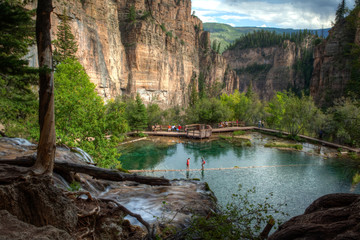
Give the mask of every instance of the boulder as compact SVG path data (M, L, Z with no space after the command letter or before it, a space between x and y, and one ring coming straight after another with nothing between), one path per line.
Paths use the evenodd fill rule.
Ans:
M315 239L338 240L342 239L353 240L360 239L360 194L352 194L338 193L336 194L331 194L321 197L312 203L306 210L304 214L292 218L288 221L281 225L277 231L269 237L269 240L282 240L299 239L310 240Z
M50 225L45 226L41 227L37 227L31 224L29 224L19 220L19 219L5 210L0 210L0 240L6 240L10 239L14 240L27 239L55 240L68 240L73 239L67 232L54 227Z

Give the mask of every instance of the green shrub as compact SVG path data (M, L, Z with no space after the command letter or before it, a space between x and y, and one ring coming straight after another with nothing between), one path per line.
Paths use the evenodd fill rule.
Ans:
M163 22L160 26L162 30L162 31L166 33L167 31L165 26Z
M79 182L75 181L74 181L69 185L68 190L69 191L73 191L71 192L79 191L81 188L81 184Z
M287 215L287 214L275 208L268 200L274 195L271 193L266 197L262 203L254 203L250 201L251 197L250 195L256 193L255 188L247 190L244 194L242 191L242 187L240 184L238 194L233 194L231 202L227 204L225 208L222 208L220 212L205 217L193 215L188 229L184 230L184 238L189 239L258 239L261 232L266 223L275 218L271 214L277 214L282 217ZM280 224L279 220L275 223ZM280 204L281 208L284 204Z
M167 31L166 33L166 37L167 36L171 38L173 37L172 31Z
M358 171L354 176L352 182L353 185L358 185L356 184L360 183L360 175Z
M293 144L277 143L268 143L264 145L265 147L276 148L293 148L298 150L302 150L303 148L302 144Z
M235 136L243 135L247 132L243 131L234 131L233 134Z

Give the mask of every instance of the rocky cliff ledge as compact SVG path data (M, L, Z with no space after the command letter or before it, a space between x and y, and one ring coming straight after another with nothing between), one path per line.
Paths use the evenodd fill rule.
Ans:
M59 19L64 9L70 18L70 24L79 46L77 54L81 63L85 68L91 79L96 84L98 93L106 99L125 94L132 95L139 93L145 103L157 103L163 107L186 104L188 100L189 85L192 78L201 72L205 73L206 83L210 84L215 81L221 82L227 91L232 91L236 75L227 69L227 62L219 55L210 50L210 35L202 30L202 22L195 16L191 15L191 0L98 0L69 0L54 0L55 9L52 19L52 34L54 39ZM35 58L32 58L32 65L36 65ZM31 7L37 6L35 1Z
M230 67L236 71L239 80L235 84L234 89L239 89L240 92L246 92L251 83L252 84L253 90L259 94L260 98L268 100L273 96L276 91L289 90L291 89L296 91L304 89L308 87L308 83L303 76L301 71L297 70L295 66L298 61L304 58L305 51L312 51L312 39L307 37L299 46L293 42L286 40L281 44L270 47L256 48L250 48L242 49L236 48L232 50L228 50L223 53L224 58L229 62Z
M269 237L269 240L307 239L343 239L354 240L359 239L360 233L360 194L345 194L339 193L337 194L332 194L326 195L316 200L308 207L303 215L297 216L291 219L279 227L279 228L274 234Z
M314 99L318 104L328 106L333 100L346 94L347 89L347 85L351 78L351 72L353 57L355 48L360 46L360 27L359 23L360 13L358 10L351 13L351 15L344 20L333 27L329 32L328 38L314 49L314 69L310 87L310 92ZM356 61L360 61L359 56Z

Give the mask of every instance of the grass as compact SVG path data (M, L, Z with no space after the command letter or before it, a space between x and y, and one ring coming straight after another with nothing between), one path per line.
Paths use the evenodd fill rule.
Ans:
M356 184L360 183L360 175L358 171L354 176L352 182L353 185L358 185Z
M243 135L247 132L243 131L234 131L233 134L235 136Z
M303 148L304 147L300 144L292 144L278 143L274 142L276 143L268 143L264 145L265 147L276 148L293 148L297 150L302 150Z
M225 140L233 139L232 138L232 136L229 136L219 135L219 138Z

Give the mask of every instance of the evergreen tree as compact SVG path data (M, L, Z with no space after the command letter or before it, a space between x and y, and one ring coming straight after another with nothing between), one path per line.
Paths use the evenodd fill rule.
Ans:
M127 112L127 118L129 125L131 128L131 130L138 131L144 130L147 126L148 120L147 112L146 108L141 99L139 94L137 94L135 101L132 101L128 102L128 105L126 110Z
M198 78L198 85L199 95L199 99L201 99L207 97L207 95L205 91L206 89L205 82L205 78L203 73L201 71Z
M222 42L219 42L217 48L217 53L219 54L220 53L221 43Z
M8 132L10 127L19 126L25 127L25 123L29 122L28 119L30 115L35 118L37 106L37 96L31 89L31 85L37 84L38 77L36 69L28 67L28 61L24 59L30 46L35 43L35 21L31 19L35 11L29 11L25 9L23 5L14 0L0 0L0 6L1 10L0 19L0 28L1 32L0 37L0 123L5 126L5 131Z
M341 3L339 3L336 13L336 15L335 22L338 23L344 20L346 11L346 4L345 0L342 0Z
M54 51L53 56L54 64L55 66L62 62L66 59L69 58L76 59L75 55L77 51L78 47L73 34L72 34L70 26L68 20L69 22L69 17L68 17L66 12L64 9L62 17L60 17L61 21L58 27L57 38L57 39L53 41Z
M360 0L355 0L355 7L359 7L360 5Z
M191 105L195 105L197 103L199 96L198 91L197 93L196 82L196 75L192 77L191 82L190 89L190 93L189 104Z
M252 80L251 80L247 91L245 95L246 97L250 98L254 95L253 86Z

